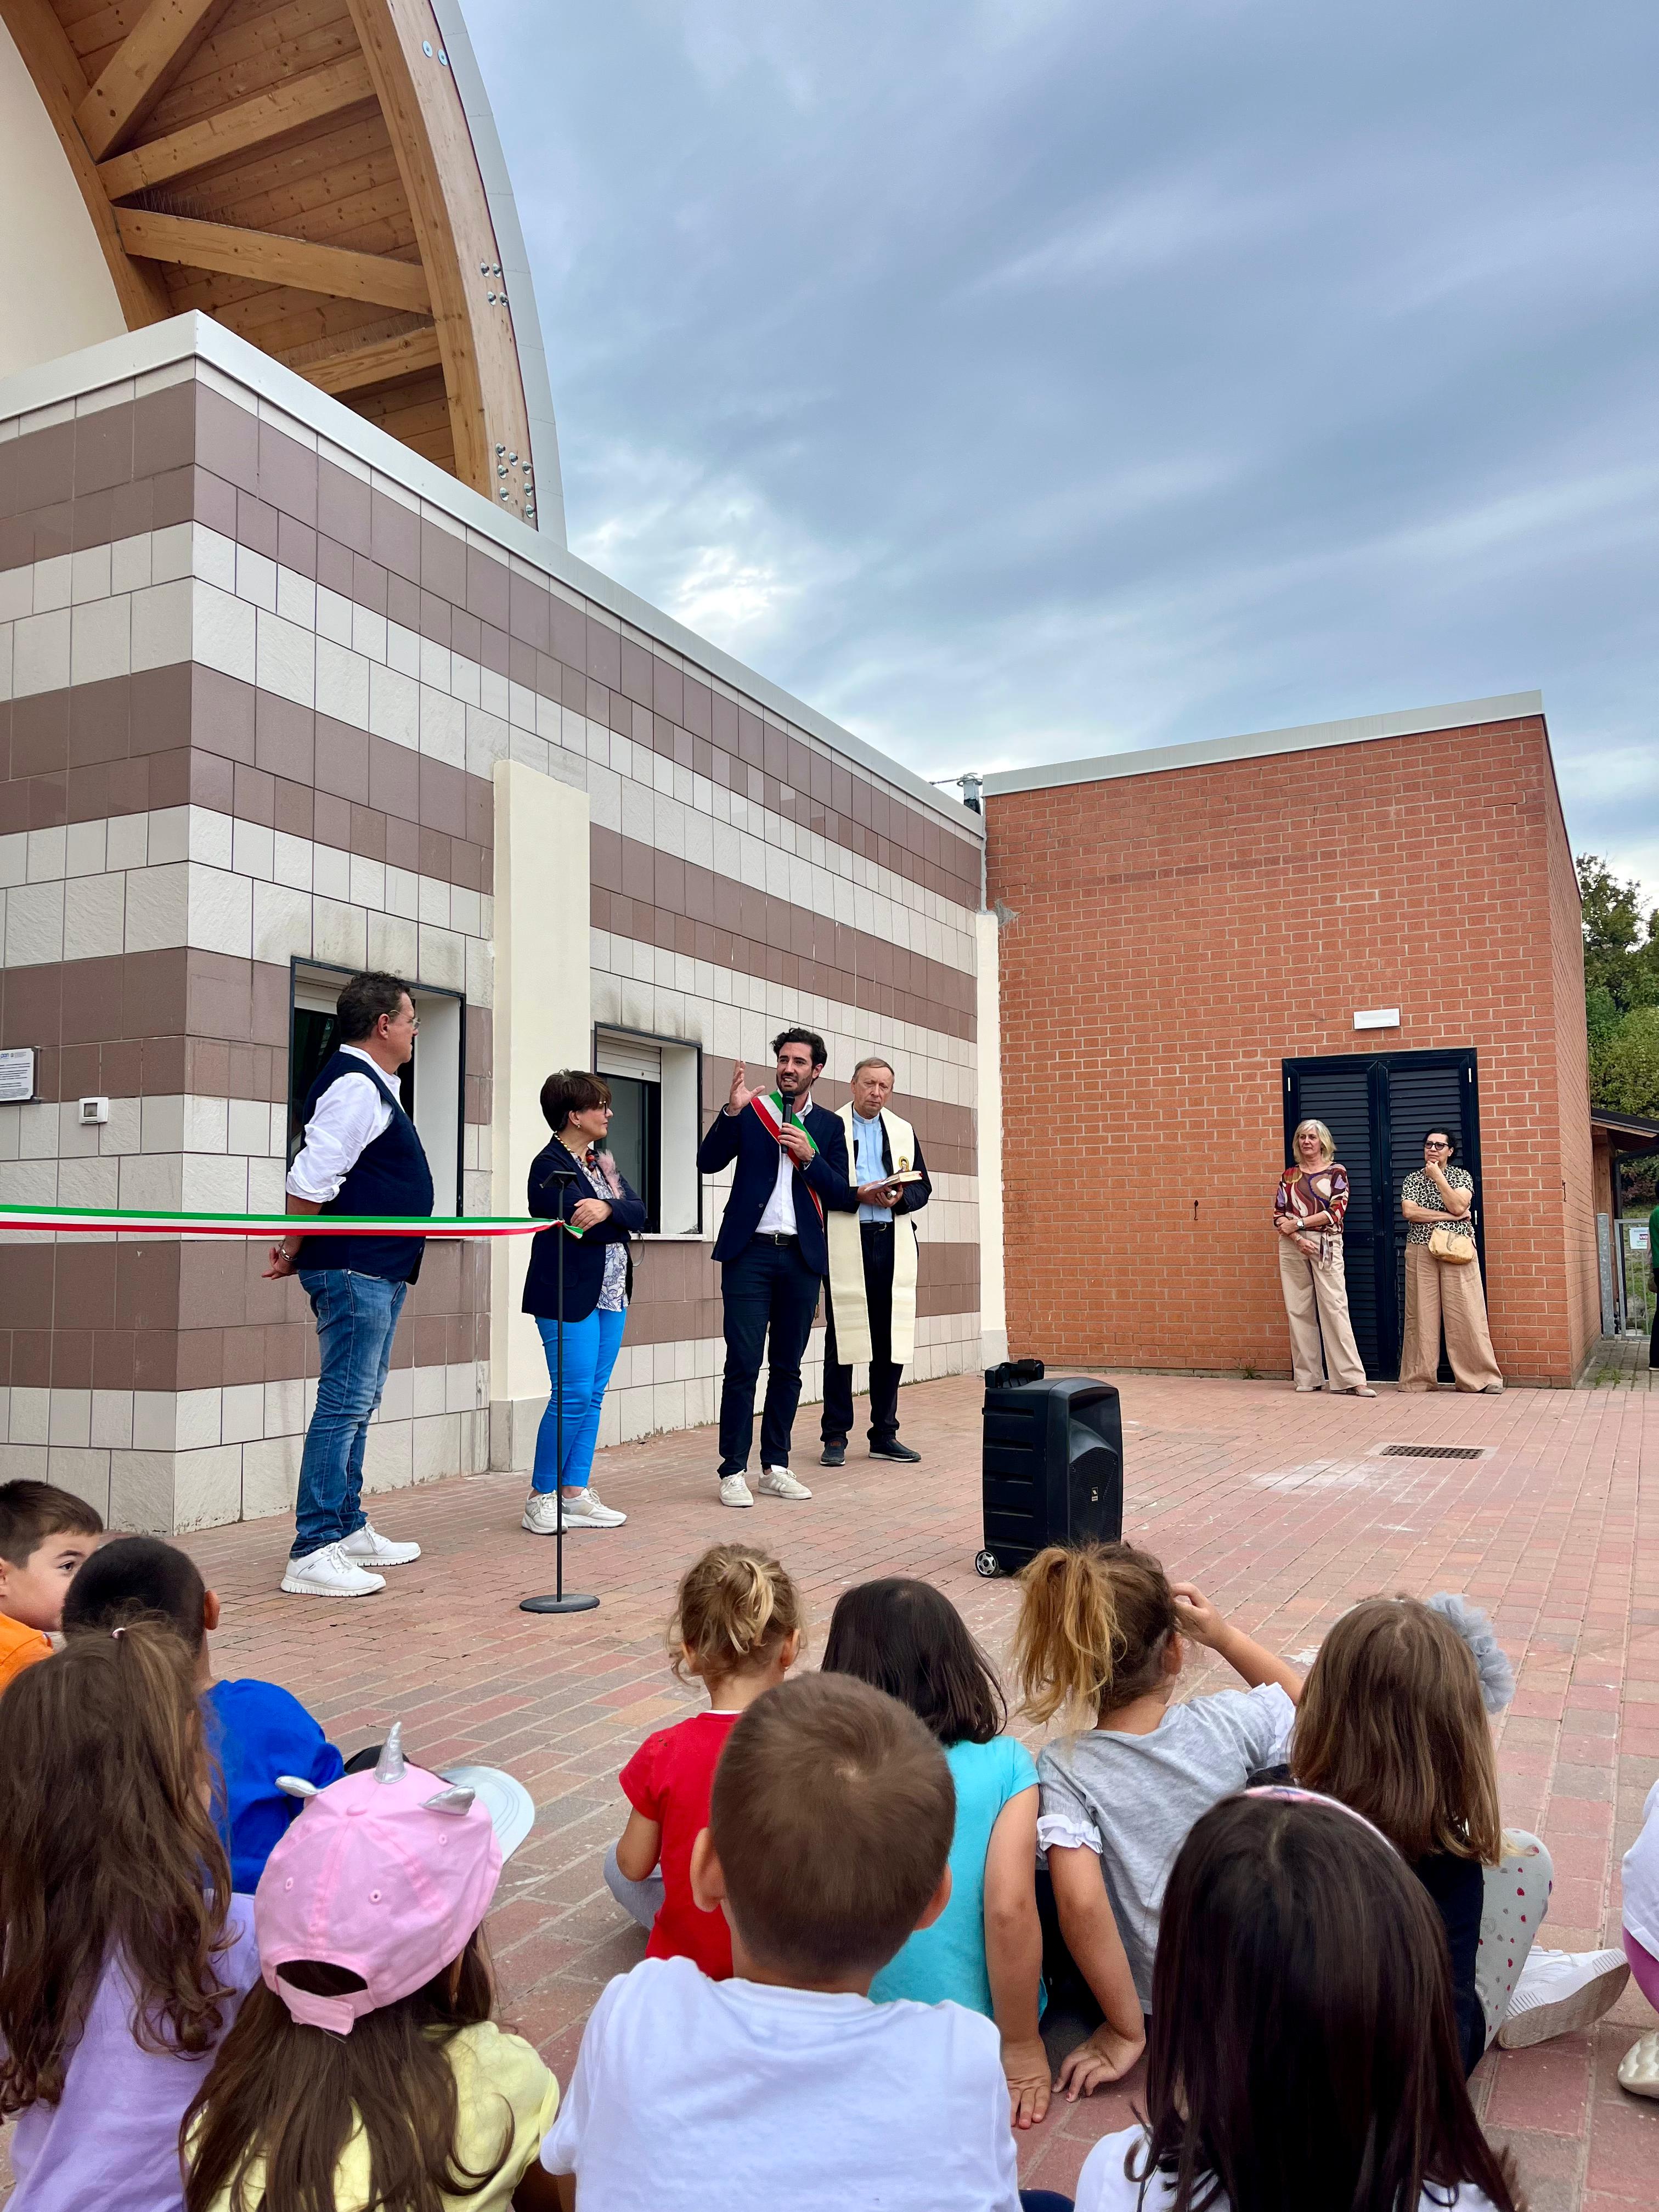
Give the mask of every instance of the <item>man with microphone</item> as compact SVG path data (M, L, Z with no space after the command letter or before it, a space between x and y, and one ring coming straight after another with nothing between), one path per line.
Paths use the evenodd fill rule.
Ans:
M860 1194L848 1184L846 1135L836 1115L812 1103L811 1091L828 1057L823 1039L810 1030L793 1027L774 1039L775 1087L769 1092L750 1091L743 1062L734 1066L727 1102L704 1136L696 1156L699 1173L709 1176L735 1162L735 1173L713 1256L721 1266L726 1358L720 1411L720 1498L724 1505L743 1508L755 1504L746 1477L753 1433L754 1400L760 1365L770 1360L762 1419L760 1492L768 1497L805 1502L812 1494L788 1469L792 1431L800 1391L800 1365L829 1266L826 1213L857 1211Z

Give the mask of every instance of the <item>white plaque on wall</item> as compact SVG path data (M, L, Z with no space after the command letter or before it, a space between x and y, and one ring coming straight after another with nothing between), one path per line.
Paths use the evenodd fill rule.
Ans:
M1400 1008L1357 1009L1352 1016L1354 1030L1381 1030L1400 1027L1401 1019Z
M33 1048L12 1048L0 1051L0 1103L28 1102L34 1097L35 1053Z

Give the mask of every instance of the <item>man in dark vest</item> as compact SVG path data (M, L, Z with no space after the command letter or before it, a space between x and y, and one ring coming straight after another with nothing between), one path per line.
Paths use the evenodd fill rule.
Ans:
M417 1278L425 1240L418 1236L289 1236L273 1248L268 1278L298 1274L317 1317L321 1356L317 1400L305 1439L296 1504L296 1534L281 1589L290 1594L345 1597L372 1594L385 1588L380 1569L407 1563L419 1557L418 1544L392 1542L376 1531L362 1510L361 1495L368 1428L385 1388L396 1324L410 1284ZM404 1218L431 1216L434 1182L420 1139L398 1097L398 1072L411 1059L418 1025L409 988L396 976L374 971L352 976L339 995L337 1046L314 1080L303 1106L304 1139L286 1180L289 1213Z

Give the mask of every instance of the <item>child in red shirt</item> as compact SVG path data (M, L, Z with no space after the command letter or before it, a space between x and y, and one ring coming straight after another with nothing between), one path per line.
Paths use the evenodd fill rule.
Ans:
M701 1911L690 1895L690 1865L696 1835L708 1826L714 1770L734 1722L756 1698L781 1680L802 1649L801 1607L795 1585L778 1561L747 1545L713 1546L681 1581L669 1641L676 1676L700 1679L709 1693L710 1709L648 1736L620 1772L620 1784L632 1808L623 1835L607 1854L604 1875L614 1897L651 1933L647 1957L689 1956L712 1979L727 1979L733 1974L730 1931L723 1912Z

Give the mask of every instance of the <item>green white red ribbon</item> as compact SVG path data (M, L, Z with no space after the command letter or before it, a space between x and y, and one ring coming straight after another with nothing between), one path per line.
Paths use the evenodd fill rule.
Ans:
M0 1202L0 1232L117 1234L156 1237L205 1236L258 1240L297 1235L398 1237L464 1240L531 1236L559 1226L579 1238L584 1232L569 1223L507 1217L352 1217L333 1214L255 1213L32 1206Z

